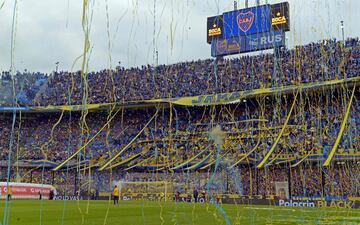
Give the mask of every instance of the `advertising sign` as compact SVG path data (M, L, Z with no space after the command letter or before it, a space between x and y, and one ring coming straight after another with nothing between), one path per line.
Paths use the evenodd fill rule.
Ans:
M207 43L209 43L210 44L213 39L216 38L221 38L223 34L223 16L221 15L217 16L207 18Z
M270 32L252 35L235 37L227 39L220 39L213 41L211 48L211 55L214 57L236 54L255 51L268 49L276 47L280 47L285 45L285 34L281 31L273 31L275 32Z
M280 47L285 45L285 36L283 32L281 31L273 31L275 32L270 32L259 34L257 34L246 37L246 52L256 51L261 50L268 49L276 47Z
M36 184L18 183L9 183L9 187L11 188L11 197L15 199L38 199L39 197L39 193L42 193L41 194L44 199L48 199L49 198L50 190L55 190L53 186L49 185ZM1 199L5 199L8 193L7 187L8 187L6 182L0 182L0 197Z
M246 52L246 42L245 37L234 37L232 38L227 39L223 39L215 40L212 44L212 54L211 54L213 57L227 55L233 54L237 54L242 52Z
M356 201L333 200L332 201L318 200L291 200L293 199L287 200L283 200L281 199L276 202L277 207L278 206L295 207L319 207L338 208L349 209L358 207L358 205Z
M290 20L289 7L289 3L287 2L282 2L284 3L280 3L272 5L271 6L270 12L270 16L271 26L272 30L277 30L290 31Z

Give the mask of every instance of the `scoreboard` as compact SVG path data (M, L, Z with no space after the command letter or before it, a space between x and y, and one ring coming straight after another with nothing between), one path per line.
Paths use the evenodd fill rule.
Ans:
M285 2L281 3L275 4L271 6L270 17L271 25L274 30L277 30L290 31L290 25L289 8L289 4L288 2Z
M270 31L270 5L262 5L264 6L255 7L228 12L223 14L224 22L224 33L223 38L228 38L236 36L252 35L252 34L268 32Z
M249 8L226 12L221 15L207 18L207 43L211 44L212 49L210 54L214 57L260 50L283 46L285 45L285 32L290 31L290 27L289 2L285 2L272 5L268 4Z
M250 52L255 51L277 47L282 47L285 43L285 34L280 30L276 31L263 33L245 36L241 36L224 39L219 39L212 42L212 48L211 54L213 57L224 56L234 54Z
M223 16L221 15L218 16L210 17L207 19L207 41L210 45L212 39L215 38L221 38L223 34Z

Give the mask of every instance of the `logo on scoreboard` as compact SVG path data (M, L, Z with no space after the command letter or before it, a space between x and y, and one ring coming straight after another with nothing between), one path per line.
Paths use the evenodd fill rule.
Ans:
M287 20L285 16L280 13L282 12L277 12L275 17L271 18L271 24L272 26L277 25L286 24L287 22Z
M237 22L239 29L245 33L245 32L249 31L252 26L254 21L255 15L253 12L250 11L245 13L241 12L239 13L237 17Z
M224 54L227 50L227 39L222 39L224 40L220 40L216 42L216 47L218 53L219 51L219 54Z
M211 43L213 39L215 39L214 40L222 37L223 31L223 16L221 15L217 16L207 18L207 43Z
M210 37L215 36L221 35L221 28L219 27L214 23L213 27L210 29L209 30L209 35Z
M284 3L280 3L272 5L271 4L270 14L270 18L272 30L277 30L290 31L290 20L289 7L289 3L287 2L282 2Z
M247 38L247 42L248 50L253 51L257 50L258 49L266 49L271 48L274 46L281 46L284 44L285 36L284 38L284 33L280 31L276 31L274 32L265 33L254 35L248 36Z
M221 28L219 27L215 24L213 24L213 28L209 29L209 37L218 36L222 34Z
M236 51L240 52L242 45L241 47L241 42L239 40L233 39L229 39L231 40L228 40L227 50L230 51Z

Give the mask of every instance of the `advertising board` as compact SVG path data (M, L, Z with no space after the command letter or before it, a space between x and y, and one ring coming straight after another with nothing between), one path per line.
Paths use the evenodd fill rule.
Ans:
M217 16L207 18L207 43L209 43L210 44L213 39L218 38L222 38L223 32L223 16L221 15Z
M216 57L227 55L243 53L255 51L268 49L276 47L280 47L285 45L285 34L281 31L274 31L270 32L245 36L234 37L227 39L218 39L213 41L211 48L211 56Z

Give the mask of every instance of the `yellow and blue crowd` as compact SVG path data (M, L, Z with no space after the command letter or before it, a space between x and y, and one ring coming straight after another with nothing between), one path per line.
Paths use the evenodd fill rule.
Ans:
M342 123L351 93L351 87L343 86L301 92L283 134L265 168L257 169L256 166L272 146L283 127L295 97L291 93L245 99L230 105L195 107L175 106L160 109L155 118L126 150L113 163L118 163L138 154L142 156L110 170L98 171L99 167L121 150L136 136L155 113L155 108L124 108L70 163L59 171L51 171L52 166L64 161L99 131L109 119L109 111L91 111L84 118L82 112L24 113L18 116L15 124L11 174L11 181L53 184L62 192L71 193L88 190L88 186L99 191L112 191L111 184L119 180L132 181L150 181L169 180L174 184L175 190L186 192L195 188L204 190L211 175L217 158L216 149L208 135L212 128L219 124L226 134L220 155L220 165L212 185L221 193L232 193L264 196L275 195L275 182L288 182L291 194L295 196L360 196L359 172L360 152L360 91L356 89L347 124L331 167L323 168L322 163L334 145ZM85 85L89 89L87 104L100 103L124 102L164 98L172 98L302 84L358 77L360 70L360 41L353 37L344 43L333 39L296 47L292 49L279 48L273 54L267 53L254 56L244 56L233 59L203 60L156 66L149 65L126 69L119 65L116 69L87 73L86 83L78 72L57 71L50 74L35 73L27 71L19 72L12 78L7 70L2 72L0 88L4 94L0 100L0 109L11 104L11 79L15 79L17 106L34 106L82 104ZM9 140L12 122L10 114L2 113L0 117L0 161L9 160ZM176 166L188 161L192 164L200 163L208 153L210 157L201 167L191 170L171 170ZM45 168L36 165L37 159L50 162ZM6 168L1 168L0 180L6 180ZM21 167L21 163L34 163L32 168ZM202 152L206 152L194 160L190 160ZM160 170L148 169L159 166ZM230 167L239 161L235 167Z

